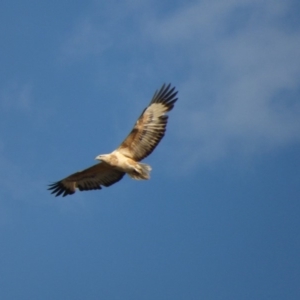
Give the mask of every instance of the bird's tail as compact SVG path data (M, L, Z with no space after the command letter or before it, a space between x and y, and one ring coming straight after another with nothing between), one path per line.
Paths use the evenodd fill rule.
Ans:
M145 180L150 179L150 172L152 169L150 165L142 163L138 163L138 161L135 166L133 171L132 172L128 172L128 175L132 178L138 180Z

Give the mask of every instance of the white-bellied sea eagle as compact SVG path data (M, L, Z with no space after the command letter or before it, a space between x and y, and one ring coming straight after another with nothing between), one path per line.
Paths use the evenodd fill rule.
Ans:
M101 189L101 185L107 187L121 180L126 173L132 178L138 180L145 180L150 178L151 167L148 164L140 163L140 161L152 153L165 134L168 117L166 113L171 110L178 98L176 98L177 92L174 87L163 85L160 90L156 91L148 107L144 109L141 115L138 119L130 133L117 149L109 154L98 155L95 159L101 162L84 170L75 173L59 181L49 185L49 188L56 197L60 195L65 196L73 194L77 188L81 191Z

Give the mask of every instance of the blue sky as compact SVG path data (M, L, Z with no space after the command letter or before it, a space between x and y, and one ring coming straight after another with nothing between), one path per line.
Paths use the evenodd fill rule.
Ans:
M0 299L228 299L299 299L300 295L300 102L300 1L255 0L171 1L141 1L2 1L0 5L1 47L0 54L0 265ZM47 184L94 164L95 155L112 151L123 140L154 93L165 82L171 82L179 91L179 100L171 113L166 136L152 155L145 160L153 168L150 181L134 181L127 177L110 188L77 194L64 198L55 198L46 190Z

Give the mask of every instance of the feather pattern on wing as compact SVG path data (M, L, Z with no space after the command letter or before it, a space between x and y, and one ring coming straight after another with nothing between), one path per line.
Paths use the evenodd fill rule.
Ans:
M63 197L69 195L74 194L77 188L81 191L101 189L101 186L105 186L107 187L121 180L125 173L118 170L112 168L108 165L104 163L100 163L93 166L82 171L77 172L67 177L62 180L49 185L48 190L52 190L52 194L55 194L56 197L62 194Z
M174 103L177 101L175 87L170 88L171 84L167 85L164 84L160 90L156 91L149 105L142 113L135 124L135 126L127 137L122 143L117 150L124 155L133 159L139 161L151 154L165 134L168 117L166 113L174 108Z

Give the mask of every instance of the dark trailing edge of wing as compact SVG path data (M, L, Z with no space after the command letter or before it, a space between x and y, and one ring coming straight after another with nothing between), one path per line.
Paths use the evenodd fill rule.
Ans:
M108 187L113 184L121 180L125 174L126 173L120 172L118 177L115 178L109 182L106 182L100 183L86 180L86 181L79 183L77 181L77 187L79 191L98 190L102 189L102 185L106 187ZM74 189L68 188L64 183L63 185L63 180L50 184L48 190L52 191L51 194L55 194L56 197L62 195L63 197L74 194L76 191L76 189L72 190Z
M48 190L52 190L51 194L55 194L56 197L61 195L64 197L68 195L71 195L75 193L75 190L72 190L68 188L60 181L50 184ZM83 186L79 185L78 188L81 191L94 190L98 190L102 188L99 184L98 186L92 185L94 186L87 184L87 186Z

